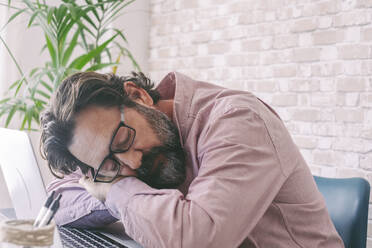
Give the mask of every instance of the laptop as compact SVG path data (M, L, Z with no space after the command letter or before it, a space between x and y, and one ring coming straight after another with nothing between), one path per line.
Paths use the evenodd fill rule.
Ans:
M4 128L0 128L0 164L14 209L0 209L0 221L6 218L29 219L35 219L47 196L43 181L30 140L26 132ZM117 247L140 248L143 247L126 235L122 224L119 221L103 229L95 230L97 231L72 228L60 227L56 228L53 247L57 248L62 247Z

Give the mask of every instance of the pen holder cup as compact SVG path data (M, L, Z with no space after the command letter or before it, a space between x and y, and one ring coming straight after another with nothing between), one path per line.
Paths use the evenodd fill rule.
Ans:
M55 224L53 221L49 224L45 226L39 228L33 227L34 220L7 220L0 223L0 247L5 247L6 244L10 244L6 247L15 247L20 246L35 247L47 247L52 245L53 243ZM11 244L15 245L17 246L12 246Z

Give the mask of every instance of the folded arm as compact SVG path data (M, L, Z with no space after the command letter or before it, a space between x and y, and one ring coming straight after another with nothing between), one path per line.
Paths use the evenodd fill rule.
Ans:
M198 176L193 180L185 197L179 190L166 189L160 190L154 189L135 178L125 178L114 184L109 192L105 203L112 215L121 219L128 235L146 247L238 247L256 225L274 199L287 177L283 173L276 151L264 122L258 115L246 109L237 108L223 113L218 119L212 120L205 132L200 135L198 147L198 158L200 165Z
M92 196L86 191L84 187L79 184L79 180L82 174L78 172L77 172L67 175L62 179L55 179L47 186L47 192L49 193L54 190L58 193L62 193L62 197L60 201L60 207L54 218L57 225L64 225L72 227L89 228L101 227L117 221L117 218L113 217L108 211L106 207L103 203Z

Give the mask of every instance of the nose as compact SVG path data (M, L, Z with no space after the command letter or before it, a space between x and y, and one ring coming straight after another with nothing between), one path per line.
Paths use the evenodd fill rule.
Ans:
M142 158L142 152L138 150L132 149L131 149L124 153L121 153L115 154L115 157L120 161L130 168L130 169L134 170L139 168L141 164Z

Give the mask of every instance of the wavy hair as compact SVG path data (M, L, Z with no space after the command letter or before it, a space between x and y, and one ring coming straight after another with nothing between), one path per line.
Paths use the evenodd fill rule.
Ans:
M132 81L139 87L143 88L150 95L155 105L160 98L160 95L149 78L142 73L133 72L128 76L119 77L113 74L102 74L94 72L79 72L64 79L55 92L48 107L41 115L41 129L40 152L43 158L47 160L48 166L52 174L58 178L62 178L61 174L69 174L79 168L84 174L89 169L79 161L69 152L68 147L71 144L75 125L75 118L78 113L87 107L93 105L105 107L111 107L123 104L128 107L133 107L134 103L128 96L124 89L124 82L128 81Z

